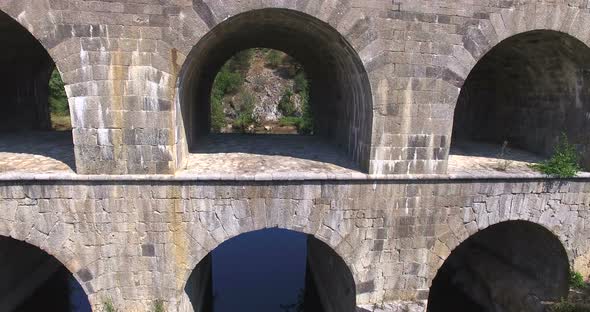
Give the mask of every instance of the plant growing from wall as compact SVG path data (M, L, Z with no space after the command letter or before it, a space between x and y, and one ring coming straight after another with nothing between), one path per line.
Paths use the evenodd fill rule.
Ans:
M509 152L508 145L508 141L504 141L499 154L498 153L498 157L500 160L496 169L502 171L507 171L510 166L512 165L512 161L506 158Z
M531 165L530 167L545 174L565 178L574 177L581 169L579 162L579 154L574 145L570 144L566 135L563 133L560 139L554 150L553 154L550 159L540 163Z
M103 298L102 303L103 307L102 308L102 312L118 312L118 309L115 308L111 298Z
M584 280L584 278L581 273L578 272L574 270L570 270L570 278L569 283L571 288L580 289L584 289L588 286Z
M154 303L154 305L153 312L166 312L163 301L161 300L156 300Z

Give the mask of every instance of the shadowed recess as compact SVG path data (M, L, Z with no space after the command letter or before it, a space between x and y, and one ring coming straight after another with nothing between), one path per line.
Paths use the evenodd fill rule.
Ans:
M198 142L198 137L209 133L211 121L210 110L210 97L212 85L218 71L229 58L242 50L259 47L280 50L290 55L302 64L311 82L310 103L315 119L315 134L346 150L350 158L363 169L368 169L372 120L372 98L367 74L358 55L342 36L329 25L311 16L295 11L283 9L263 9L243 13L230 18L214 27L210 32L201 39L188 56L180 75L179 96L187 141L190 149L194 149Z
M249 311L272 312L276 311L291 312L313 311L318 312L355 312L355 284L351 273L344 261L329 246L310 235L283 229L272 228L242 234L221 244L202 260L193 271L185 287L185 294L178 310L184 312L210 312Z
M82 287L73 276L57 259L38 248L30 244L0 235L0 305L2 311L13 312L31 312L44 311L67 312L91 312L91 308L87 297Z
M428 305L428 312L467 311L504 311L508 312L527 311L545 311L544 303L548 301L557 301L568 295L569 265L567 254L560 241L553 233L541 226L527 221L507 221L489 227L477 233L459 245L444 262L433 281L430 291Z
M49 91L48 81L54 68L54 63L44 47L22 26L10 16L0 11L0 44L5 47L0 54L0 66L2 70L2 77L0 77L0 129L20 130L25 129L45 130L51 128L50 115L48 103Z
M570 142L576 144L583 156L583 166L590 168L590 106L590 48L582 42L567 34L553 31L540 30L523 33L504 40L485 55L476 65L464 83L455 111L453 139L483 141L496 144L500 147L506 140L511 147L523 149L546 157L551 154L555 145L562 133L567 134Z

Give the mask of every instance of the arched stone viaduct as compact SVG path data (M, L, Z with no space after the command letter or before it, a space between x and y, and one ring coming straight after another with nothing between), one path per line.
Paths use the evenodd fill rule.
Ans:
M590 270L590 175L584 174L572 179L557 179L536 174L454 174L448 171L449 148L454 137L498 139L508 127L518 145L542 153L550 151L560 133L565 132L582 153L582 163L589 168L590 136L590 7L586 0L569 1L285 0L0 0L0 27L5 45L16 47L23 53L0 52L0 64L10 75L2 78L0 120L42 126L43 114L35 100L55 63L65 82L72 118L76 173L0 174L0 235L29 243L57 258L82 285L95 311L107 296L125 311L147 311L155 300L162 300L169 311L198 311L187 302L186 286L193 271L217 245L240 234L273 226L309 234L324 243L313 248L318 268L317 278L332 311L406 311L436 311L433 281L444 279L445 272L455 272L455 284L486 285L489 295L477 304L526 306L541 299L557 299L565 294L570 266L588 276ZM215 73L227 58L241 49L260 46L281 49L298 58L311 72L319 122L318 135L341 147L358 169L352 173L208 174L186 172L191 152L208 123L208 94ZM47 53L27 53L17 32L26 29ZM31 98L29 107L5 95L17 88L19 100ZM480 284L470 279L477 272ZM486 103L485 110L472 105ZM343 265L323 266L328 261ZM496 275L484 274L491 267Z

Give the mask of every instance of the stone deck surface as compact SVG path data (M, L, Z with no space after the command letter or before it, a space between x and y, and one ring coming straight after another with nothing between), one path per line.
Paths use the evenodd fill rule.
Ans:
M364 175L349 158L345 151L317 137L282 135L241 135L225 134L208 136L199 140L189 157L187 168L176 173L178 177L222 178L283 179L306 176L311 178L358 177ZM0 174L26 174L57 173L74 174L75 164L71 132L13 132L0 134ZM529 168L530 164L545 160L541 156L521 150L509 148L501 158L501 145L473 142L457 142L450 150L448 174L455 176L534 176L540 174Z
M537 174L537 172L529 167L531 164L546 160L542 156L508 146L502 154L502 146L498 144L494 144L468 141L458 141L452 145L449 158L448 169L448 174L472 174L483 175L488 174L492 175L505 174L522 174L524 175Z
M335 174L353 172L358 172L357 168L349 159L345 151L339 149L335 146L319 138L310 136L278 135L239 135L225 134L223 135L210 135L199 140L189 156L187 168L180 174L201 174L205 175L220 174L250 175L263 174L273 175L280 174L287 174L292 175L305 174L330 173Z
M41 131L37 132L10 132L0 133L0 173L14 173L18 172L35 173L51 173L58 172L73 173L75 168L74 151L71 132L67 131L62 132L52 131Z

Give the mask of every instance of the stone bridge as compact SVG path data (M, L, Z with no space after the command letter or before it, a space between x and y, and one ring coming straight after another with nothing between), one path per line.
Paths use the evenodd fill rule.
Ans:
M211 251L224 242L243 233L276 227L308 234L308 262L325 311L543 311L543 303L567 296L570 268L590 276L590 173L562 180L530 171L526 162L549 156L563 132L580 153L583 167L590 170L590 4L583 0L191 0L0 0L0 40L5 47L0 54L0 224L1 306L14 307L62 264L81 286L94 310L99 312L106 297L123 311L149 311L159 299L169 311L204 311ZM311 101L317 121L314 137L217 137L210 135L210 90L216 74L227 59L241 50L262 46L284 51L302 62L311 80ZM66 84L73 129L71 134L42 132L49 128L48 79L56 67ZM516 150L509 156L499 149L505 141Z

